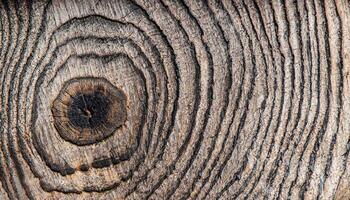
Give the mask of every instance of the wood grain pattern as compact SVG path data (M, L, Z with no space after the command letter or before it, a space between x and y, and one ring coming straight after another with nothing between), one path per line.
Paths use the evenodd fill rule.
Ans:
M242 0L177 1L169 0L48 0L2 0L0 7L0 199L350 199L350 3L346 0ZM100 83L83 82L87 78L105 80ZM73 103L76 91L85 96ZM67 89L67 84L78 80L73 89ZM57 98L65 104L60 106L54 103ZM90 121L97 116L100 121ZM106 102L115 104L109 108ZM57 124L63 124L61 131Z

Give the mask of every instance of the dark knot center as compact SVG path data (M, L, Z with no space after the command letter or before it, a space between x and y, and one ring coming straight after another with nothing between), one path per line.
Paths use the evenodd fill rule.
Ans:
M71 123L75 126L81 128L93 128L97 127L106 122L109 110L110 104L109 99L100 92L96 91L91 94L82 94L80 93L75 96L68 110L68 117Z
M58 96L54 101L52 107L52 113L54 117L54 125L62 138L75 144L80 145L86 145L95 143L101 141L114 133L119 128L125 124L127 117L127 98L123 91L113 85L104 78L83 77L81 78L71 79L65 83Z

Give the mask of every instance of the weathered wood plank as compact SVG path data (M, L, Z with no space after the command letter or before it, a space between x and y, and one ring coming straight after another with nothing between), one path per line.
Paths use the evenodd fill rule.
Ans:
M350 79L350 3L346 0L231 1L227 0L193 1L151 0L130 0L80 1L74 0L30 1L2 0L0 7L0 199L350 199Z

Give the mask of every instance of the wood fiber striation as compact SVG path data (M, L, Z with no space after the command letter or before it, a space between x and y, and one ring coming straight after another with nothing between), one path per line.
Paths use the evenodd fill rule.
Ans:
M350 199L350 3L346 0L268 0L264 1L242 0L107 0L103 1L51 0L9 0L0 2L0 199L258 199Z

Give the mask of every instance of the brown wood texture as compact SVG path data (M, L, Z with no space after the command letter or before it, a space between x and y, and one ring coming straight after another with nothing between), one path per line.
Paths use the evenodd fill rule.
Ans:
M350 4L348 0L204 0L51 0L1 0L0 6L0 199L207 199L350 199Z

